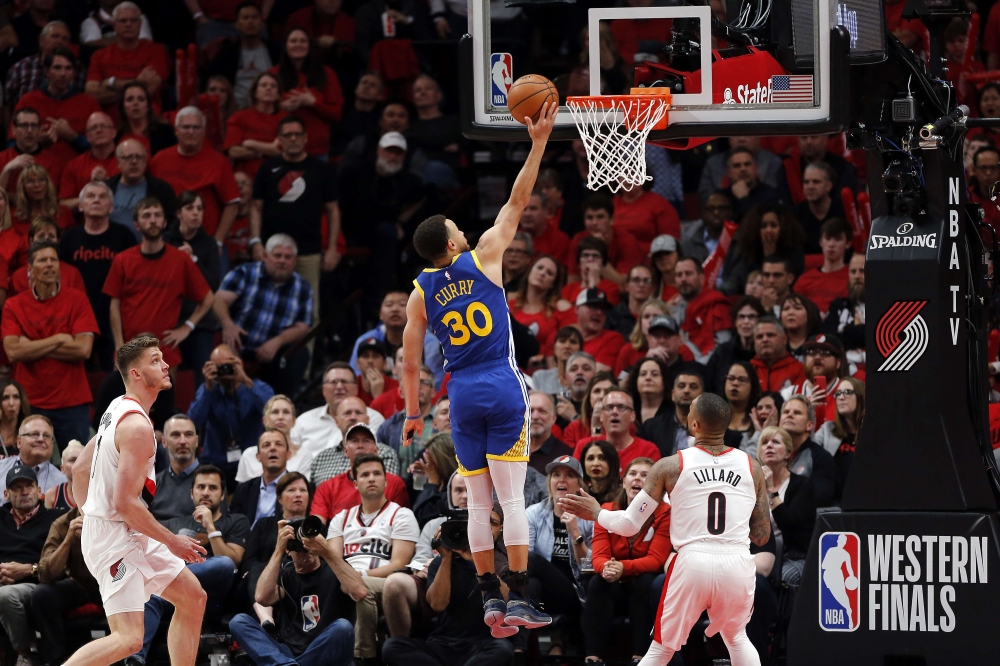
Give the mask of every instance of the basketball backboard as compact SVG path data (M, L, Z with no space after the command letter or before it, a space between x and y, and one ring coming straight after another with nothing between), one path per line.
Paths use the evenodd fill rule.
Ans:
M881 3L876 0L747 0L732 2L728 16L717 1L700 6L651 6L657 0L591 0L585 4L531 4L523 8L507 8L501 0L471 0L468 33L460 45L463 132L470 138L489 140L527 140L525 128L511 118L506 109L506 92L511 82L525 74L542 74L557 83L563 105L567 95L628 94L632 87L671 87L672 97L668 128L651 133L649 140L752 134L763 135L835 132L847 126L848 62L880 60L884 52ZM577 134L569 109L561 106L553 139L573 139Z

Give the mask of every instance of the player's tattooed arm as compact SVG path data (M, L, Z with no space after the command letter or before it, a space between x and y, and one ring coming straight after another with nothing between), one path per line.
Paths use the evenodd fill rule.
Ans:
M653 465L646 478L643 490L651 497L658 502L675 487L680 471L680 459L677 454L666 458L662 458Z
M763 546L770 539L771 527L769 502L766 492L766 486L761 467L758 461L752 459L752 471L757 498L756 503L750 518L750 541L758 546Z

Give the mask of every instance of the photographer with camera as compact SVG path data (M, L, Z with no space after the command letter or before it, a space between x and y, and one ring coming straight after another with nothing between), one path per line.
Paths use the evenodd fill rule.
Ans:
M262 420L264 405L274 394L274 390L266 382L251 379L246 374L242 360L228 345L222 344L213 350L209 360L201 369L205 380L198 390L189 408L188 414L202 436L202 462L215 465L224 471L230 486L235 487L235 477L243 450L255 445L264 428Z
M272 636L258 621L246 614L238 614L228 625L234 638L255 664L299 664L303 666L351 666L354 647L354 603L342 590L340 582L326 562L314 553L304 549L301 538L308 530L302 518L294 522L280 519L274 550L256 585L255 600L260 605L277 608L276 636Z
M468 512L464 510L450 510L448 519L439 527L439 536L431 544L438 554L427 566L427 582L426 601L431 610L437 614L433 621L433 628L426 640L394 635L383 646L383 659L390 666L508 666L514 657L514 645L509 639L492 637L489 627L480 620L481 604L478 580L468 540ZM502 528L499 505L495 505L489 517L495 543Z

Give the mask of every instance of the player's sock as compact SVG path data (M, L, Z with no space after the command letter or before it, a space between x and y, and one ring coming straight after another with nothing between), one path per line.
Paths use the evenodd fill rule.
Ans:
M500 580L495 572L490 572L483 575L477 576L480 591L482 594L484 604L490 599L502 598Z
M510 597L513 599L523 599L527 598L526 589L529 579L527 571L514 572L510 570L505 577L505 581L510 591Z
M543 611L537 603L527 597L526 590L528 582L528 571L510 572L504 577L509 589L509 600L507 606L507 613L505 617L505 624L511 626L523 626L531 629L549 625L552 621L551 617Z

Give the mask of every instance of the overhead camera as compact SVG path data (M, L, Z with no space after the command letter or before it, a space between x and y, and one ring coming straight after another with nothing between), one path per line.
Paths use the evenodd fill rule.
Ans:
M442 546L451 550L470 550L468 535L468 510L462 509L450 509L447 513L447 519L440 527L440 537L432 540L431 545L434 550Z
M304 551L305 548L302 542L302 538L314 538L320 535L323 531L325 526L322 520L318 516L312 515L302 518L292 518L287 522L295 531L295 538L287 543L286 548L287 551Z

